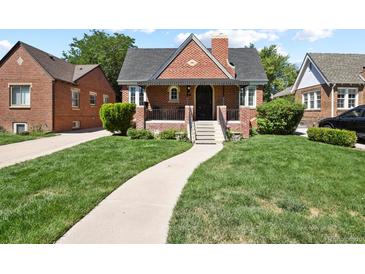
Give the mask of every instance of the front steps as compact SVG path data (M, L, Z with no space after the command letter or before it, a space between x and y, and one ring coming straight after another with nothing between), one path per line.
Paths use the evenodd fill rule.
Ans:
M221 143L225 140L224 137L220 124L216 121L195 121L196 138L195 143L196 144L214 144Z

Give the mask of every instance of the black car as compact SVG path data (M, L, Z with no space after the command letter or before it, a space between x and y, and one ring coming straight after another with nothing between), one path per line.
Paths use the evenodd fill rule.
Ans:
M364 139L365 137L365 105L361 105L347 111L336 117L323 119L319 123L319 127L327 127L332 128L345 129L349 130L356 131L358 137Z

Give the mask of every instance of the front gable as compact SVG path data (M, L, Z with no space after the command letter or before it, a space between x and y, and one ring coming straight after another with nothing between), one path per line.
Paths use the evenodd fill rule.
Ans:
M157 79L169 79L180 78L184 79L209 78L216 78L225 79L230 78L228 72L223 68L221 64L210 56L209 57L210 53L207 53L193 38L188 43L177 55L162 71L157 77Z
M313 66L311 62L309 62L304 71L303 76L302 76L298 85L298 89L304 88L317 85L325 84L325 81L318 71L315 66Z

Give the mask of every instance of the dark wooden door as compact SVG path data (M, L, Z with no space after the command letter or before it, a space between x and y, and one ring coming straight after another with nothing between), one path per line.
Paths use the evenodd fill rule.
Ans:
M211 86L198 86L196 90L196 119L199 120L212 120L213 116L212 109L212 104L213 94Z

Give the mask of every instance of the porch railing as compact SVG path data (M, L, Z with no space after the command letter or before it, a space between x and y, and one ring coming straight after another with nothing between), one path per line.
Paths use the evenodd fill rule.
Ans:
M148 110L146 116L146 120L184 120L184 108L174 109L163 109L155 108L157 109Z
M238 121L239 119L239 109L227 109L227 120L230 121Z

